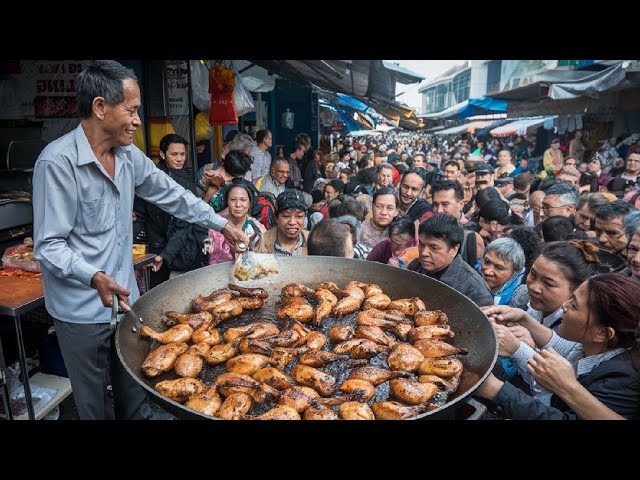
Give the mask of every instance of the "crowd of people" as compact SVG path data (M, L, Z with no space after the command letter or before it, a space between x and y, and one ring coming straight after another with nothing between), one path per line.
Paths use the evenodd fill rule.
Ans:
M149 249L155 256L152 286L178 273L235 259L241 242L256 251L285 256L325 255L379 262L417 272L445 283L474 301L494 324L499 338L500 361L477 393L496 411L513 418L637 418L640 411L640 311L633 302L640 290L640 145L624 144L624 160L607 163L598 151L586 159L580 131L568 144L570 155L564 155L555 137L544 154L535 157L536 147L520 136L510 141L463 136L443 139L429 134L394 132L347 142L332 150L325 144L314 150L309 135L300 132L284 155L271 156L273 133L262 129L254 137L232 129L225 137L221 156L200 168L198 183L184 173L189 142L176 134L160 141L160 163L156 166L131 144L132 133L138 125L139 90L133 73L108 64L95 74L113 82L102 89L79 82L79 103L84 109L81 127L46 148L36 166L34 178L34 212L43 227L35 227L35 252L42 264L47 305L59 324L99 328L98 348L109 340L103 324L111 292L119 295L122 310L128 310L127 299L136 300L133 271L114 264L127 246L114 232L127 233L122 205L133 204L133 233L146 232ZM61 344L65 361L87 354L64 339ZM49 211L59 196L70 209L63 221ZM74 172L82 186L63 188L59 172ZM101 389L86 379L89 371L71 372L73 390L83 382ZM98 333L70 329L69 340ZM78 291L61 302L53 289ZM90 176L80 166L90 161L96 164ZM119 200L114 189L137 197ZM72 148L86 156L70 161ZM102 412L87 411L85 418L97 418ZM118 170L119 158L130 170Z

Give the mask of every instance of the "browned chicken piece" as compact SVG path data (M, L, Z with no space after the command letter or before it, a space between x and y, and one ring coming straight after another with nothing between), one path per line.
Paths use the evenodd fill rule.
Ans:
M319 289L315 291L314 296L317 302L314 313L314 322L318 324L327 317L331 314L333 307L337 304L338 300L336 296L330 291L325 289Z
M211 416L214 416L219 409L222 403L222 399L217 391L217 386L213 385L207 390L199 394L190 397L185 406L203 414Z
M374 326L393 333L401 339L405 339L408 333L413 327L404 321L389 320L378 314L379 310L371 309L359 313L356 319L356 323L359 325Z
M264 299L268 298L268 292L261 288L247 288L243 287L233 284L228 284L228 289L238 292L242 295L249 297L255 297L259 298Z
M265 367L256 372L251 376L256 380L262 382L278 390L285 390L292 386L291 379L281 371L273 367Z
M210 348L209 344L203 343L189 346L187 351L179 356L176 360L174 367L175 372L181 377L187 377L194 378L198 376L202 370L204 363L204 356L206 356Z
M299 413L291 407L284 405L280 405L272 409L261 415L253 417L245 417L246 419L257 420L301 420Z
M333 352L339 355L349 355L352 349L358 345L362 343L368 341L365 339L354 338L354 339L347 340L340 343L333 348Z
M270 364L270 358L264 355L256 354L242 354L227 360L226 365L227 371L237 373L248 375L252 375L260 369Z
M243 312L243 308L241 302L237 299L233 299L226 302L220 304L209 310L211 314L212 314L219 319L213 324L216 325L225 320L239 315Z
M161 333L157 332L145 325L140 328L140 334L144 337L151 338L161 343L165 344L177 342L186 342L190 340L194 330L187 324L178 324Z
M389 347L384 346L376 343L370 340L364 339L364 341L352 348L349 353L350 356L355 359L369 359L374 357L379 354L384 353L388 353Z
M350 401L351 402L346 402L340 405L339 410L339 416L344 420L376 420L373 412L367 403L365 403Z
M239 393L233 393L227 397L219 408L216 417L227 420L239 420L244 417L252 405L252 399L250 395L241 392Z
M357 338L362 338L367 339L384 346L392 347L398 342L392 338L388 335L381 329L379 327L366 325L359 325L356 329L355 333Z
M461 373L463 369L463 365L461 361L457 359L431 358L426 358L419 366L418 373L422 375L434 375L446 378L452 377Z
M300 339L302 335L297 331L293 328L289 328L282 331L278 334L262 339L272 347L287 347L292 346ZM307 333L305 330L305 336Z
M223 396L227 397L235 393L245 393L249 395L258 403L262 403L266 401L273 401L279 398L281 394L279 391L262 382L256 380L249 376L232 372L227 372L218 376L214 383L218 388L219 393Z
M354 379L350 379L342 383L339 389L348 394L350 400L361 402L367 402L375 396L375 386L366 380Z
M322 397L312 388L304 386L292 386L282 392L282 396L278 400L278 404L290 406L300 413L304 412L310 405L319 405L318 400Z
M340 359L345 357L329 351L314 350L306 353L301 356L299 360L299 364L305 365L317 368L320 368L325 366Z
M261 308L265 303L264 299L257 297L251 297L239 296L234 299L242 306L243 310L253 310Z
M173 368L177 358L186 351L188 347L186 343L169 343L171 344L161 345L150 352L147 356L142 364L141 369L145 375L152 378L169 371Z
M313 290L302 284L298 283L292 283L285 286L281 289L281 297L302 297L315 294Z
M304 326L301 322L295 319L290 319L290 328L294 329L301 337L304 337L314 330Z
M332 409L322 406L311 405L304 411L303 418L305 420L339 420L338 416Z
M377 294L366 298L362 307L366 310L373 308L378 309L386 309L391 302L390 297L383 293L379 293Z
M263 339L243 338L239 344L239 351L243 354L249 354L251 353L256 354L267 355L268 356L272 354L272 347Z
M313 307L302 297L283 297L281 305L276 310L277 318L284 319L291 318L302 322L306 322L312 320L314 315Z
M279 334L257 339L249 338L244 338L240 343L239 348L242 353L257 353L265 355L271 355L273 352L273 348L280 346L285 346L296 345L301 338L299 334L294 329L288 329Z
M233 299L234 295L230 293L220 293L213 296L207 296L207 297L200 295L196 296L192 301L192 307L195 312L209 311L213 309L217 306L221 304L225 303Z
M320 288L321 289L327 290L336 295L345 296L349 295L347 294L349 293L344 290L340 289L335 283L331 282L324 282L320 284L319 284L316 290L317 292Z
M453 337L454 333L450 329L449 325L438 326L440 325L422 325L424 326L414 327L408 332L407 337L412 343L422 340L427 340L436 339L444 337Z
M372 409L377 420L399 420L408 419L436 408L436 406L430 403L428 403L412 406L407 406L401 403L394 401L388 401L386 402L374 402L372 405Z
M339 343L353 338L355 334L354 328L350 326L335 326L330 329L328 333L330 340L335 343Z
M460 354L465 355L469 352L466 348L460 348L438 340L422 339L417 341L412 345L417 349L427 358L434 358Z
M453 393L457 388L457 384L455 385L450 381L442 378L435 375L420 375L418 378L418 382L423 383L431 383L436 385L439 389L448 393ZM451 378L459 379L461 376L456 376Z
M218 330L214 326L203 324L196 330L195 330L191 338L193 343L199 344L200 343L205 343L209 345L216 345L222 343L222 338Z
M416 348L404 343L399 343L393 347L387 361L389 367L393 370L398 370L408 372L414 372L421 364L424 360L424 356Z
M279 370L283 370L294 360L300 355L309 350L305 347L299 348L274 347L270 358L273 366Z
M362 320L372 318L382 319L388 321L396 323L400 323L411 326L413 325L413 322L409 319L401 312L397 310L386 310L386 311L375 309L369 309L359 313L356 318L358 320Z
M181 379L161 381L155 385L155 390L164 396L179 403L184 403L191 397L206 391L206 386L202 381L191 378L179 378Z
M299 364L292 368L290 374L292 378L297 384L313 388L322 396L326 397L332 395L335 389L336 378L324 372L308 366Z
M351 380L353 379L364 380L376 386L394 378L411 376L409 373L400 371L391 371L370 365L351 370L348 379Z
M242 338L264 338L278 334L279 330L276 325L270 322L257 322L245 326L228 328L223 335L224 340L228 342L232 342Z
M406 315L413 316L419 311L427 310L423 301L418 297L414 297L412 298L408 298L400 299L392 301L387 305L387 309L392 310L397 310L401 312Z
M443 311L439 310L433 311L423 311L417 312L414 318L415 324L416 326L439 325L445 325L448 321L448 317Z
M394 379L390 381L390 393L397 399L406 404L415 405L424 403L430 400L434 395L440 391L439 387L433 383L423 383L407 379Z
M185 324L189 325L194 330L200 327L203 323L212 321L212 316L209 312L203 311L197 313L189 314L179 314L174 311L169 311L164 314L168 320L164 320L167 325L175 325L176 323Z
M348 296L339 300L332 310L335 315L345 315L356 312L360 308L365 298L365 293L355 284L359 282L351 282L344 288Z
M223 344L215 345L211 347L208 353L204 357L206 362L213 365L223 363L234 357L238 352L237 348L235 343L225 343Z
M318 350L324 347L326 343L326 339L325 335L320 332L312 331L303 338L296 342L295 346L304 346L311 350Z

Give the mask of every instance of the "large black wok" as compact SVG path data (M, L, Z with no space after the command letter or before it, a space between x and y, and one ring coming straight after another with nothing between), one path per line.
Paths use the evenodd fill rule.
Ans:
M417 296L422 298L430 309L441 309L447 313L450 325L455 334L450 343L469 349L469 354L461 358L465 366L460 385L456 393L441 407L413 418L442 418L474 391L490 372L497 358L498 346L494 331L486 317L471 300L444 284L420 274L375 262L331 257L278 257L279 275L270 275L263 279L239 283L245 287L263 287L270 293L264 308L255 312L257 318L275 318L274 305L280 297L281 287L292 282L300 282L314 289L322 281L332 281L342 287L350 280L379 284L392 299ZM208 295L214 290L226 287L228 283L238 283L232 275L233 263L226 263L202 268L172 279L160 285L141 297L134 305L136 312L143 317L145 325L162 332L167 328L162 319L165 311L174 310L180 313L190 312L190 300L198 294ZM212 418L192 410L157 393L153 387L159 381L177 377L173 371L150 380L143 374L140 367L149 351L151 342L132 330L135 320L130 313L121 318L116 334L116 346L119 357L126 369L159 405L180 418L207 419ZM222 324L234 323L242 320L230 319Z

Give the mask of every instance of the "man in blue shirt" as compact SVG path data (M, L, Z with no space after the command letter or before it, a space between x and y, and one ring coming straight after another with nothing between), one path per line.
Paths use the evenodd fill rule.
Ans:
M78 109L82 118L80 126L46 146L34 166L33 186L34 232L34 252L41 265L46 307L53 318L60 346L70 378L80 419L114 419L106 393L108 384L113 386L115 419L150 418L150 412L144 391L124 369L116 355L110 323L110 310L113 294L117 294L120 310L129 311L128 304L139 297L132 264L132 213L134 194L180 219L222 232L230 243L248 242L246 235L219 216L205 203L173 180L132 144L135 130L142 124L137 112L142 102L135 72L114 61L95 61L78 75L76 83Z

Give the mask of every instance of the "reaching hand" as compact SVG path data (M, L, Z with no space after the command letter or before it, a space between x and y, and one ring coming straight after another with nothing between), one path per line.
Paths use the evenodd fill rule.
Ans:
M153 262L153 263L148 265L148 267L152 268L153 273L154 272L158 272L162 267L163 263L163 258L158 255L154 257Z
M527 368L534 378L541 386L557 395L562 396L566 394L577 382L576 378L576 374L570 362L552 349L544 349L530 359L528 363Z
M527 315L525 311L504 305L493 305L489 306L481 307L481 309L490 320L504 325L515 324L525 321L527 319Z
M109 308L113 306L112 294L116 294L119 300L118 303L119 309L125 311L129 311L129 301L130 291L116 283L116 281L111 277L102 272L97 272L93 277L90 284L97 290L104 306Z
M247 235L240 229L234 226L228 221L225 226L221 232L229 244L234 248L236 252L242 252L248 249L249 243L249 239ZM240 248L239 246L240 242L244 244L245 248Z
M493 325L495 329L498 340L499 346L499 355L506 357L511 357L517 350L519 348L520 342L512 332L506 326L495 323Z
M518 325L508 326L508 330L517 338L519 342L523 342L528 345L532 348L536 348L536 345L532 337L530 332L525 327Z

